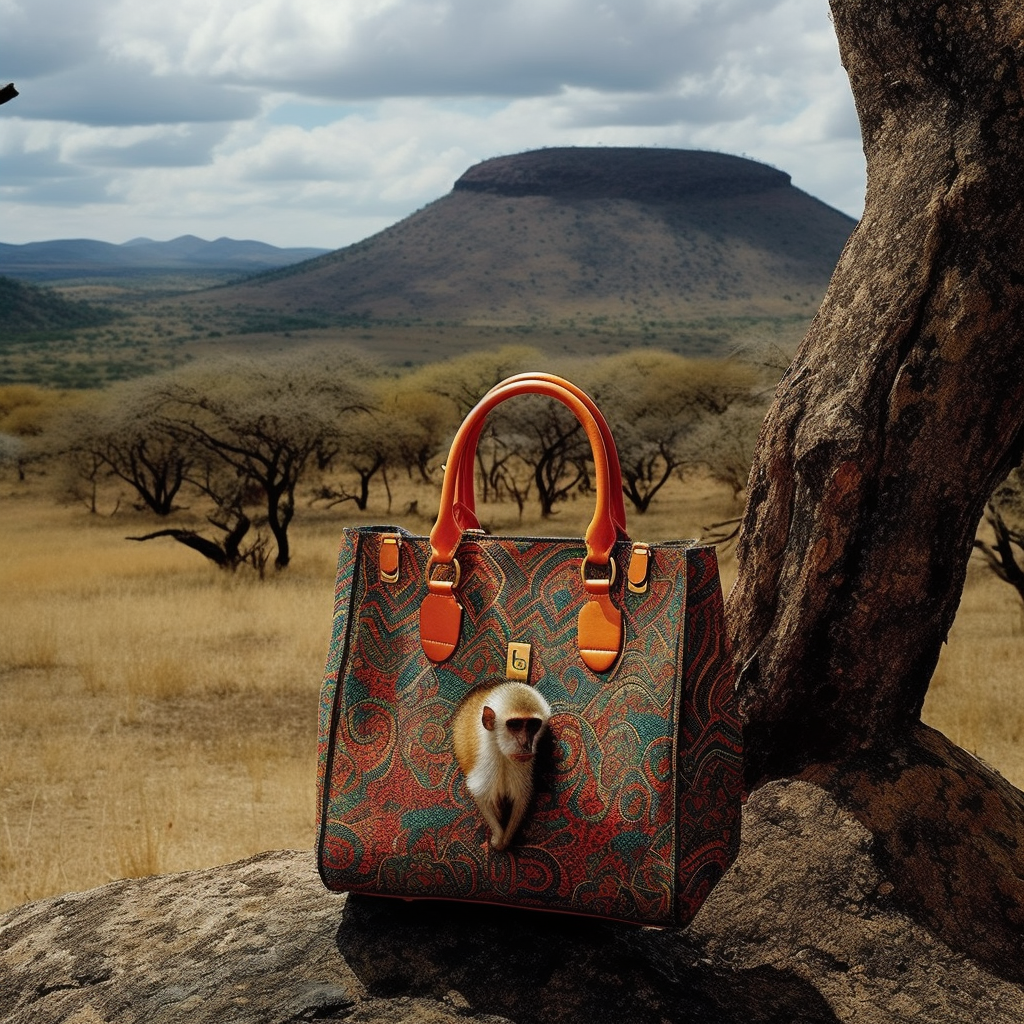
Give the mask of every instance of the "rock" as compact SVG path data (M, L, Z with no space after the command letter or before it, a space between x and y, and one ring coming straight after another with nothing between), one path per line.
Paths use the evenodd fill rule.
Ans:
M472 905L397 901L327 893L318 881L310 852L276 852L215 869L113 883L93 891L43 900L0 915L0 1023L184 1022L244 1024L340 1019L363 1024L391 1022L514 1022L658 1024L698 1020L703 1024L830 1024L837 1021L1020 1024L1024 987L1001 980L945 946L900 910L891 885L872 861L869 834L822 790L804 781L764 786L748 802L741 856L687 931L657 931L589 920Z

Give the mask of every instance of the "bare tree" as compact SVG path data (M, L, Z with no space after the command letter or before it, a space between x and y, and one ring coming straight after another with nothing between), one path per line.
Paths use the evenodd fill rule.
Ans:
M370 483L380 474L388 495L388 511L391 505L391 493L387 478L387 465L393 456L394 448L390 432L391 426L376 407L366 407L355 412L348 418L343 440L330 460L339 468L356 477L357 485L353 490L346 481L325 483L317 490L314 500L324 501L329 508L350 501L361 511L365 511L369 505Z
M562 404L543 397L530 395L518 398L495 409L490 415L488 427L493 433L490 439L492 453L489 477L496 487L504 486L513 495L519 493L525 496L524 485L517 479L515 461L528 468L543 517L554 515L557 505L574 493L589 491L591 479L589 443L580 423ZM486 442L479 447L478 455L489 450Z
M797 772L828 787L868 827L904 905L951 944L1008 976L1024 977L1019 944L1024 915L1024 795L919 720L937 656L955 615L982 510L999 481L1022 459L1024 429L1024 10L1018 0L894 3L884 0L831 0L834 22L860 117L869 174L865 211L839 262L824 302L781 385L759 438L738 552L740 573L728 605L745 727L749 784Z
M269 555L269 539L263 531L267 518L260 516L251 518L249 511L260 499L260 493L251 493L252 484L210 454L197 450L189 475L189 484L213 505L213 510L206 514L206 522L218 532L211 538L190 527L167 527L136 536L127 536L127 540L142 541L168 537L201 554L220 568L233 571L243 565L249 565L258 572L260 579L264 578Z
M97 471L101 470L129 485L144 507L161 516L169 515L174 510L177 497L196 456L192 449L159 421L164 385L161 377L150 377L111 388L88 407L77 409L64 416L56 434L66 453L82 467L95 465Z

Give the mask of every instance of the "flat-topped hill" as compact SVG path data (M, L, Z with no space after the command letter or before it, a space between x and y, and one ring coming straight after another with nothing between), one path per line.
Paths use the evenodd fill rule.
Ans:
M469 169L445 196L375 236L327 255L209 294L204 301L229 309L284 315L457 322L484 325L588 322L599 316L626 324L647 321L685 321L702 316L810 316L821 299L844 243L855 225L853 219L793 187L786 173L751 160L724 154L683 150L597 147L548 149L488 160Z

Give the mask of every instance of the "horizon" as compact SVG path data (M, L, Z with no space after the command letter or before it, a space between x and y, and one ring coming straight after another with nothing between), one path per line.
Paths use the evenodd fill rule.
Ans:
M643 146L719 150L786 169L796 187L855 218L862 210L865 177L859 126L825 0L770 0L754 13L741 4L611 0L596 11L584 0L570 0L542 9L521 0L483 9L468 0L398 0L373 8L347 0L330 5L222 0L213 6L194 0L169 8L108 0L11 0L5 73L21 94L0 112L0 215L8 245L42 240L201 237L256 238L274 246L339 249L374 235L445 193L468 167L495 156L553 146Z
M360 238L343 246L339 246L334 249L310 244L296 244L284 246L278 246L261 238L220 235L216 237L209 238L189 232L161 239L143 235L136 235L123 241L117 242L106 239L89 236L69 236L41 239L33 239L27 242L13 243L0 239L0 245L21 246L58 243L63 242L96 242L121 247L139 243L165 244L188 239L192 239L208 244L225 241L266 245L282 249L321 249L327 252L333 251L363 242L407 219L410 214L388 224L376 231L371 235ZM673 147L595 147L602 149L630 148L651 149L668 149ZM740 154L729 154L718 151L691 151L695 152L716 152L724 156L740 156ZM772 165L764 164L764 166L770 167L788 174L785 168L777 168ZM852 216L837 207L830 207L848 216ZM824 203L820 197L812 195L812 198ZM433 202L444 197L438 196L428 202ZM560 147L543 147L547 150ZM491 158L486 158L482 163L487 163ZM740 158L750 160L749 156ZM529 152L543 152L538 150ZM753 161L757 163L764 163L759 161Z
M11 243L0 239L0 245L20 246L66 242L90 241L115 246L123 246L141 243L166 244L187 239L193 239L209 244L221 241L246 242L264 245L274 245L261 239L249 237L245 238L234 237L223 235L213 238L206 238L188 232L164 239L158 239L146 236L135 236L120 242L114 242L107 239L83 236L74 236L40 239L33 239L27 242L17 243ZM277 248L325 248L308 245L299 245L297 246L273 246Z

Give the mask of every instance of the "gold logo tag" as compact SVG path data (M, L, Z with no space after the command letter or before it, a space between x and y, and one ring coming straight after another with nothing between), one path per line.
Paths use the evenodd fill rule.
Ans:
M508 647L506 666L506 677L510 680L527 681L529 676L531 645L527 643L511 642Z

